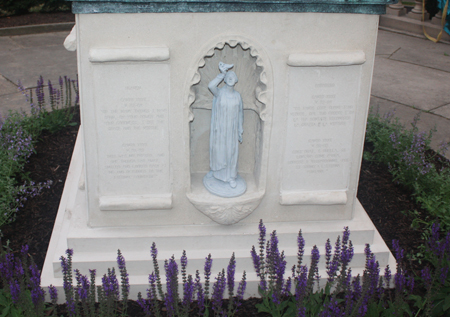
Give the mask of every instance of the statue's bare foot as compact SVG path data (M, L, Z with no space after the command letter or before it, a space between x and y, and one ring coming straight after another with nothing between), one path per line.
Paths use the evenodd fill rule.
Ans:
M208 178L212 178L213 176L213 171L209 171L206 176Z
M232 188L236 188L237 184L235 180L231 180L229 183Z

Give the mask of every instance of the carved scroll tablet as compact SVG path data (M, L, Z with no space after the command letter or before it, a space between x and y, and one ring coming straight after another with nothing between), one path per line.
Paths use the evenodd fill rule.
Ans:
M93 67L94 87L94 103L96 121L98 190L100 210L120 210L167 209L172 207L172 182L170 169L169 118L170 90L170 65L166 63L150 63L146 61L125 62L98 63ZM113 49L108 56L117 55L117 50Z
M89 51L89 61L92 63L113 62L136 61L165 61L169 59L169 49L166 47L136 47L134 48L94 48Z
M347 202L347 191L315 191L311 192L307 191L300 191L298 192L284 192L280 194L280 204L283 205L345 205Z
M289 205L294 204L346 204L350 176L355 114L360 91L361 65L365 60L364 52L329 52L318 55L307 53L291 54L287 62L290 66L288 70L289 81L288 106L286 137L280 193L280 203Z

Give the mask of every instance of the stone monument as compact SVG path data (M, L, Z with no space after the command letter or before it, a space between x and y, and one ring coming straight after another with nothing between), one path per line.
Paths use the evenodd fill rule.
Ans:
M150 245L156 242L161 260L187 252L190 273L200 270L208 253L213 256L215 273L227 265L231 253L235 252L237 262L236 275L246 270L249 282L247 295L257 295L256 278L249 255L251 246L257 243L259 219L263 219L268 231L276 229L289 266L296 262L296 236L301 227L308 248L317 243L323 254L326 238L334 239L348 225L355 245L352 275L361 273L364 266L364 244L370 243L380 265L395 265L394 259L356 197L370 93L379 15L384 13L389 0L348 1L344 0L233 0L229 1L109 0L79 0L73 2L72 9L76 16L76 38L82 122L42 275L42 284L63 285L59 258L68 247L74 249L73 264L85 275L89 269L97 269L99 273L114 265L117 249L121 250L127 260L132 297L147 288L147 277L151 270ZM231 120L235 126L229 141L235 156L225 155L226 159L234 162L222 177L211 160L210 148L215 139L212 118L219 99L218 91L227 89L237 119ZM246 187L240 195L217 194L206 188L203 181L207 174L228 187L232 191L239 187L240 175ZM220 61L227 65L225 71L217 70ZM324 263L320 263L321 275L326 276Z

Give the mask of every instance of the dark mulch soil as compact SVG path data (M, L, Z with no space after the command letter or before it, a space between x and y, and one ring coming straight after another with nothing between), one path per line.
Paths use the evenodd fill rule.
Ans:
M244 301L243 301L238 311L234 316L239 317L267 317L271 316L270 314L261 312L262 313L258 313L255 306L263 301L259 298L250 298ZM135 317L144 317L145 315L142 309L137 302L132 300L128 300L127 305L126 316ZM190 316L199 316L198 311L198 306L196 302L192 303L188 312ZM68 316L66 305L62 304L63 305L57 305L57 309L58 315ZM168 317L167 312L162 302L160 302L158 306L163 307L160 312L162 317ZM223 300L223 307L226 308L228 304L228 300ZM118 309L119 316L122 313L121 306ZM214 315L212 310L210 310L210 316Z
M75 22L75 15L70 12L53 12L51 13L32 13L23 15L0 17L0 28L13 27L29 25L47 24L54 23L71 22Z
M393 182L391 174L386 166L363 160L361 168L357 197L366 211L382 237L392 252L392 240L399 240L400 246L406 250L410 254L417 254L419 251L418 247L422 244L421 236L422 232L411 228L413 217L409 215L409 211L413 211L424 212L422 208L413 201L409 190ZM424 267L417 262L410 260L406 263L408 272L416 272Z
M71 157L77 134L79 125L76 126L70 126L54 134L44 132L40 139L35 147L36 154L31 156L25 170L33 181L38 182L44 182L50 179L53 183L50 189L44 189L41 195L27 201L24 206L17 215L16 221L9 225L2 228L3 235L2 242L9 240L9 245L12 250L20 250L21 245L28 244L30 248L29 253L34 259L39 268L43 267L46 252L56 216L70 162ZM80 122L78 109L74 116L74 122Z

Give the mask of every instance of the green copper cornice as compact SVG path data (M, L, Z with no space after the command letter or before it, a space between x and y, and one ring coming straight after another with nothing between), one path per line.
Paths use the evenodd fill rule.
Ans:
M105 13L162 13L185 12L312 12L335 13L385 14L386 5L397 2L397 0L124 0L120 1L114 0L80 0L73 1L72 8L73 13L80 14Z

